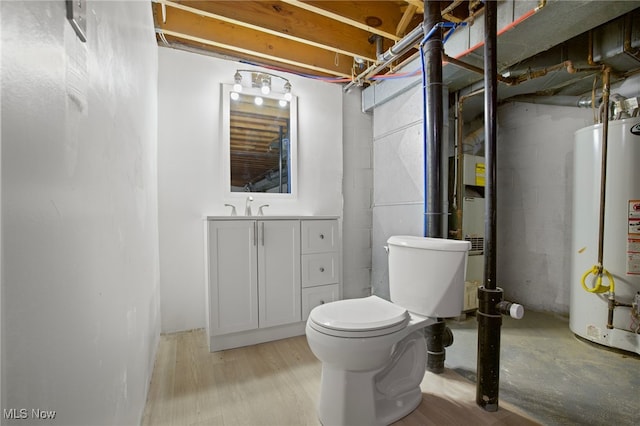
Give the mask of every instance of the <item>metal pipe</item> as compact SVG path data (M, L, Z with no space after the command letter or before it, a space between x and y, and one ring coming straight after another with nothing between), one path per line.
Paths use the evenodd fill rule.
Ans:
M424 34L423 24L421 23L404 37L396 43L390 48L385 52L377 57L379 62L387 62L393 60L398 56L402 54L419 42L419 41Z
M484 69L480 68L444 54L443 55L443 61L445 61L461 68L484 75ZM515 79L501 76L497 76L498 80L509 85L513 85L517 83Z
M484 63L485 75L484 79L485 91L485 162L486 166L485 185L485 225L484 262L485 282L478 290L479 304L477 313L478 329L478 345L476 403L490 413L498 410L500 355L500 333L502 320L498 305L503 299L502 289L496 287L496 173L496 132L497 84L497 2L489 1L484 4L485 30Z
M390 48L383 54L378 57L379 63L371 65L364 71L357 76L342 89L345 93L355 84L374 75L386 67L391 62L411 48L419 41L424 32L422 23L421 23L409 33Z
M463 104L470 97L475 96L484 92L484 88L482 88L465 95L459 96L457 102L457 123L456 146L456 165L457 169L456 174L456 195L455 199L456 217L456 227L455 238L462 239L463 197L463 153L462 146L464 138L463 125Z
M484 91L485 107L484 115L485 121L485 161L486 165L485 194L486 203L485 208L485 242L484 246L485 262L485 288L492 290L496 289L496 256L495 252L496 242L496 196L495 192L496 186L496 144L497 136L496 132L497 122L496 114L497 104L497 7L496 2L485 2L485 28L484 65L485 72L484 79L485 93Z
M442 213L443 215L441 192L441 155L443 124L443 111L442 98L443 92L442 61L442 32L438 25L441 20L440 7L440 1L425 1L423 26L425 30L430 29L429 34L425 34L425 38L429 36L428 40L424 43L425 48L424 57L426 64L426 84L424 89L427 95L425 125L424 131L426 136L424 144L424 182L425 200L424 237L442 237Z
M602 145L601 164L600 197L598 246L598 251L597 264L602 267L603 263L604 230L605 222L606 183L607 164L608 136L609 112L610 80L610 68L605 66L603 73L603 83L602 104L604 107L604 113L602 119Z
M504 101L510 101L549 105L590 108L592 104L591 96L588 97L584 96L554 96L542 95L538 96L534 95L518 95L507 99Z

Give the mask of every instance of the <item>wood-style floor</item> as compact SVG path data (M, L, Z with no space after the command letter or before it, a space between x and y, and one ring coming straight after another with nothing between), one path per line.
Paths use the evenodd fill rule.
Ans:
M208 351L204 329L162 336L157 356L142 424L146 426L178 425L182 426L211 425L319 425L315 411L320 381L321 365L311 352L303 336L252 346L213 353ZM423 400L419 408L395 425L537 425L515 407L503 403L496 413L488 413L475 405L475 385L448 369L442 376L427 372L422 383Z

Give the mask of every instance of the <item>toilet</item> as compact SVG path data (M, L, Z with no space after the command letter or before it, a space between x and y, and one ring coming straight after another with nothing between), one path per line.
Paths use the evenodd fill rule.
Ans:
M389 285L391 302L374 295L365 298L341 300L317 306L311 311L306 324L306 336L311 350L322 363L321 387L318 408L318 418L324 426L343 425L387 425L411 413L423 400L420 385L426 369L426 344L423 329L441 318L458 316L462 312L467 253L472 244L466 241L410 236L391 236L388 241Z

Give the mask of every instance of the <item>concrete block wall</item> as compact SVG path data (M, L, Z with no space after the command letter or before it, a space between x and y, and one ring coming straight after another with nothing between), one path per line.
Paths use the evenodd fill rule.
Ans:
M574 132L593 123L591 110L586 109L519 103L503 105L498 111L497 154L497 285L505 290L505 298L522 303L529 309L567 313L569 302L569 285L571 254L572 183Z
M389 101L374 108L373 137L374 190L373 195L372 286L373 294L389 299L387 257L384 247L388 238L392 235L423 235L423 190L422 151L422 93L418 87L414 87Z
M344 201L343 210L343 262L343 298L365 297L371 294L371 272L372 262L371 258L372 236L373 158L372 146L373 142L372 115L361 111L361 90L356 88L343 95L343 197Z
M506 298L523 304L529 309L569 314L571 259L571 235L573 180L573 152L575 131L593 124L593 112L589 109L520 103L510 103L498 109L497 156L497 230L497 273L498 285L504 289ZM612 86L611 92L627 97L640 96L640 76L635 76L622 83Z

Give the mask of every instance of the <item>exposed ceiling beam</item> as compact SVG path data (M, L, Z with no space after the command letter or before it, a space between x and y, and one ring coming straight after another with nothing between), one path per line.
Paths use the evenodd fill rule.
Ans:
M424 1L420 0L406 0L406 3L410 4L408 5L412 5L417 8L417 13L424 13Z
M283 2L315 13L319 15L327 17L343 23L369 32L373 34L376 34L391 40L397 41L401 38L390 32L380 30L376 28L347 17L338 14L311 4L296 0L280 0Z
M281 63L319 72L331 75L347 78L351 78L351 74L348 74L341 72L312 65L302 62L290 60L280 57L246 49L237 46L220 43L204 38L196 37L186 34L164 29L158 29L158 31L166 35L172 36L180 39L187 40L235 52L241 53L246 55L269 60L277 63Z
M361 58L374 63L375 59L369 43L365 41L361 46L357 47L355 43L343 42L338 45L337 43L333 45L312 40L308 37L300 37L287 32L279 31L265 27L264 25L257 25L203 9L206 8L220 8L224 9L225 3L237 3L235 2L200 2L200 8L191 7L187 4L183 4L168 0L152 0L156 3L196 15L213 19L237 26L279 37L314 47L345 55L354 58ZM367 36L363 34L358 37L354 34L343 34L347 40L357 40L358 38L366 40ZM167 22L165 11L163 10L163 23ZM248 6L250 2L243 2L244 9ZM238 8L237 4L232 4L228 7ZM244 13L246 16L246 9Z
M402 37L405 33L406 29L416 13L417 9L416 5L410 4L406 8L400 21L396 29L396 36Z

